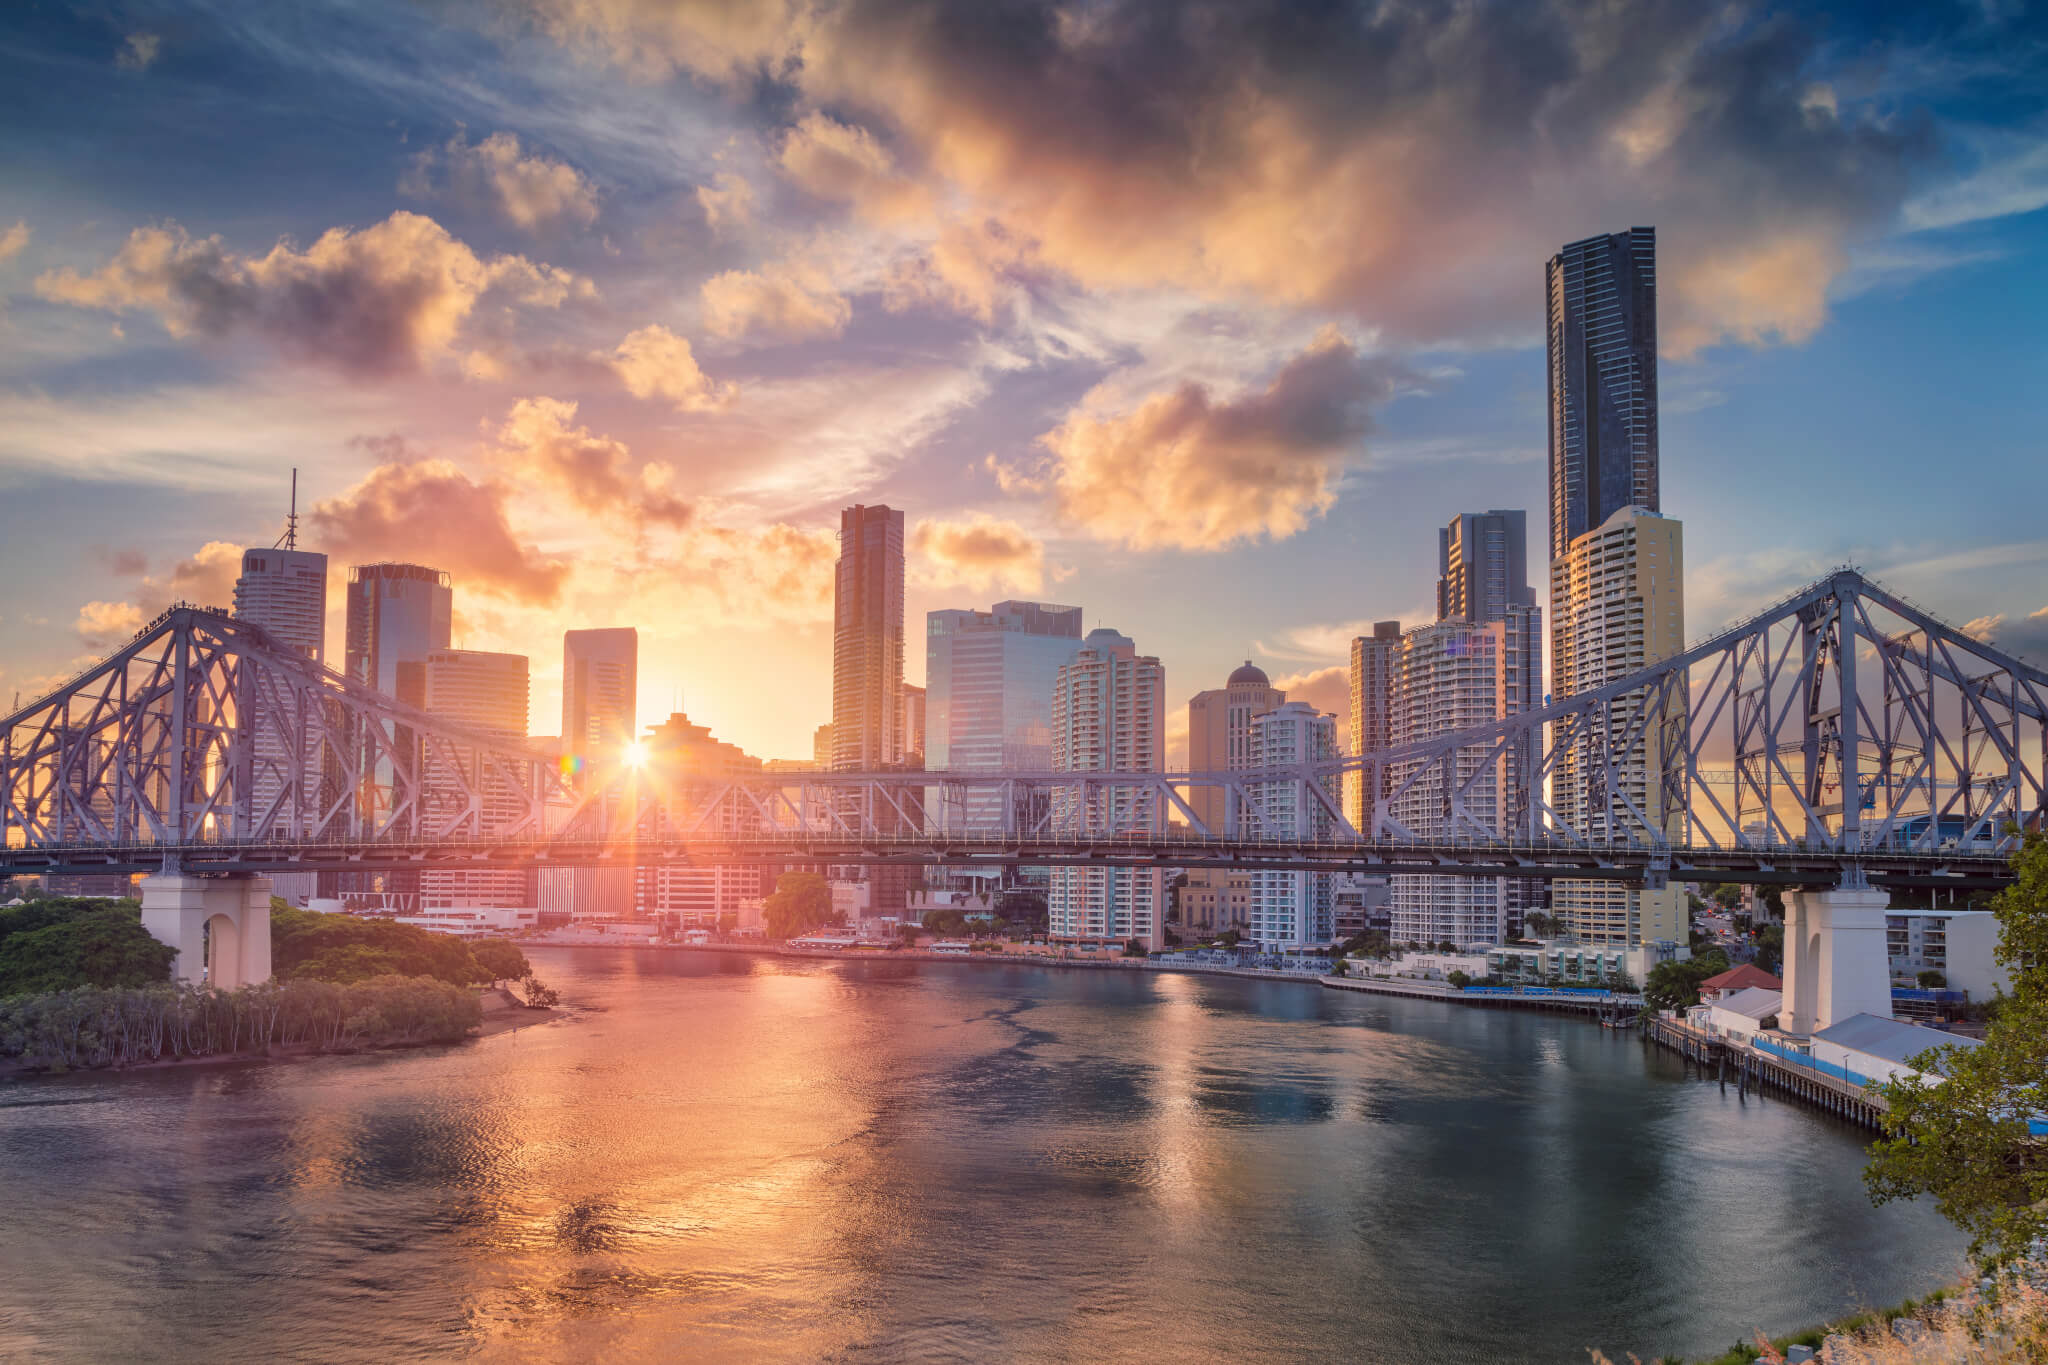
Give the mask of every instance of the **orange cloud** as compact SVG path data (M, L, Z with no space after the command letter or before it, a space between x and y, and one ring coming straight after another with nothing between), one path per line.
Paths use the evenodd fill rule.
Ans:
M925 559L933 582L991 591L1004 589L1032 594L1042 589L1045 575L1044 543L1014 523L977 514L965 520L926 519L917 523L910 538L911 548Z
M823 269L811 263L781 262L757 271L727 271L708 279L701 287L705 324L715 335L729 337L757 335L786 340L839 335L851 320L851 306Z
M228 251L218 236L195 240L176 224L136 229L111 261L88 276L67 268L38 276L35 292L48 299L90 309L155 312L174 336L222 336L251 331L299 357L365 377L411 370L446 352L483 294L500 289L524 304L548 308L594 292L586 279L516 255L483 259L429 217L399 211L367 230L331 229L302 253L284 241L259 258Z
M493 433L495 458L526 480L562 494L594 516L624 516L639 524L659 523L674 527L685 525L693 515L690 505L667 490L666 467L649 465L636 471L627 445L574 424L578 403L545 397L520 399Z
M464 591L479 591L530 603L549 604L557 599L570 567L519 541L506 518L506 487L494 482L476 482L445 459L381 464L345 493L315 504L309 516L314 542L340 564L396 560L419 563L450 572Z
M1339 746L1348 749L1350 704L1349 664L1328 667L1272 678L1272 686L1286 693L1288 701L1301 701L1336 717Z
M217 540L206 544L192 556L179 561L162 575L148 574L144 557L133 551L116 552L112 562L115 573L134 576L138 580L131 599L116 602L90 601L83 606L73 627L83 645L103 652L117 648L145 624L177 601L222 608L232 606L234 584L239 575L243 547Z
M1397 365L1359 352L1332 331L1289 362L1262 391L1221 400L1193 381L1151 396L1130 411L1103 415L1079 409L1040 441L1052 456L1043 478L1002 472L1006 488L1026 489L1036 480L1049 487L1062 517L1092 535L1138 548L1221 549L1243 540L1290 537L1333 505L1336 481L1345 465L1362 457L1373 406L1388 399L1407 374Z
M720 407L731 400L735 386L714 384L700 369L688 341L656 323L633 331L618 346L607 362L631 394L638 398L666 400L678 411L701 411Z
M459 130L444 146L420 152L400 182L401 191L419 197L441 197L488 210L531 232L562 219L589 226L598 214L595 190L588 179L573 167L540 154L523 154L517 135L499 131L472 145Z

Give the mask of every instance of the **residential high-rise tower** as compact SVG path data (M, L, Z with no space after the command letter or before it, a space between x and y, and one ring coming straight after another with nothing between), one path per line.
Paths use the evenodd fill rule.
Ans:
M1550 559L1562 557L1572 540L1604 524L1616 512L1631 505L1659 511L1657 344L1654 228L1638 227L1571 243L1550 259L1546 272L1548 307Z
M1138 655L1133 641L1110 629L1096 629L1057 673L1051 711L1053 766L1058 771L1159 772L1164 759L1164 675L1158 658ZM1157 869L1064 867L1052 869L1048 899L1049 932L1056 941L1110 944L1136 940L1152 949L1163 945L1163 872ZM1051 816L1056 833L1162 832L1166 821L1161 798L1130 788L1101 788L1080 797L1070 791L1055 795Z
M1266 673L1248 661L1229 675L1225 687L1197 693L1188 703L1188 768L1190 772L1224 772L1255 767L1253 729L1255 719L1286 704L1286 693L1272 686ZM1195 787L1188 792L1188 804L1215 838L1232 833L1230 820L1237 813L1229 809L1228 792L1220 787Z
M1336 873L1308 871L1280 871L1256 867L1250 872L1247 938L1269 948L1325 945L1333 939L1333 887ZM1250 782L1248 799L1254 809L1259 838L1306 841L1326 839L1334 833L1339 792L1335 774L1325 778L1285 778ZM1299 701L1287 702L1250 720L1250 767L1260 769L1284 768L1336 758L1335 718Z
M835 770L877 770L902 762L905 748L901 731L904 670L904 513L885 506L854 506L843 510L835 585L832 744Z
M1354 756L1382 752L1391 745L1390 722L1394 665L1400 648L1401 628L1397 620L1374 622L1372 635L1352 639L1349 675L1351 752ZM1379 803L1387 790L1385 773L1376 771L1370 786L1363 770L1353 770L1345 775L1344 804L1346 818L1356 831L1370 838Z

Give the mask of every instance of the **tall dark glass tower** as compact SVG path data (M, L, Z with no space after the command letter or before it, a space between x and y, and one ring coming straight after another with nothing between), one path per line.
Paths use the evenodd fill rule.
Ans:
M1660 511L1655 290L1655 229L1639 227L1592 238L1566 245L1547 265L1550 434L1550 558L1560 558L1575 538L1602 525L1615 511L1633 505Z

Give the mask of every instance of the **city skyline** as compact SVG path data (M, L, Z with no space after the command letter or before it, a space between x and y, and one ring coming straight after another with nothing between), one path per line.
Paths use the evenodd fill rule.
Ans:
M1341 105L1348 123L1319 123L1314 91L1364 60L1350 30L1323 34L1327 62L1268 94L1340 186L1391 180L1386 196L1352 192L1306 253L1230 237L1227 205L1315 200L1316 183L1258 181L1255 150L1233 147L1191 197L1145 171L1190 150L1105 135L1066 151L998 97L1007 58L991 33L904 28L905 81L884 90L842 63L872 28L737 35L645 28L634 6L528 27L457 4L433 30L395 6L165 22L161 10L29 14L2 63L35 98L6 149L12 197L1 206L0 562L18 587L0 611L0 691L29 698L178 597L226 603L242 549L271 545L300 465L303 548L328 555L331 657L347 565L397 558L448 570L458 585L455 644L532 658L536 717L558 713L564 628L638 626L643 731L675 700L750 753L796 758L828 713L833 518L854 502L906 508L906 619L1009 597L1079 602L1089 617L1140 631L1169 674L1170 757L1184 753L1180 702L1250 657L1291 693L1341 715L1345 650L1364 622L1428 617L1430 532L1461 510L1546 507L1543 263L1564 244L1642 224L1658 231L1661 497L1689 526L1688 622L1697 634L1845 560L2032 659L2048 646L2033 390L2044 237L2028 28L1984 16L1820 17L1805 38L1750 21L1716 32L1660 15L1636 23L1684 98L1634 76L1610 90L1563 69L1518 92L1486 136L1527 152L1548 108L1577 99L1577 138L1526 173L1404 196L1373 137L1413 108ZM1122 100L1175 92L1199 108L1272 38L1253 22L1237 44L1180 34L1182 62L1119 91L1105 78L1138 34L1106 30L1097 52L1060 49L1075 132L1115 129ZM1456 112L1430 127L1438 165L1486 155L1469 83L1432 64ZM988 164L936 144L914 93L970 129ZM982 168L1000 164L1073 189L1060 205L1006 189ZM384 313L294 313L290 292L340 299L359 284ZM1983 478L1929 480L1928 450L1968 449ZM1946 63L1891 62L1880 78L1842 53L1914 50ZM1768 51L1772 78L1737 89L1725 73ZM1548 14L1529 22L1561 43L1595 20ZM259 118L263 91L288 81L294 110ZM733 99L755 71L779 98ZM940 81L949 58L985 88Z

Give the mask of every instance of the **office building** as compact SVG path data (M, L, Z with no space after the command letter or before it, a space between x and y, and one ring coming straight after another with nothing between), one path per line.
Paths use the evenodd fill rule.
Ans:
M671 928L736 928L742 902L767 895L773 889L774 871L759 864L708 864L651 861L635 867L635 909L640 916L667 919ZM760 774L764 764L737 746L715 738L708 727L692 723L685 714L675 713L645 733L646 763L643 779L663 787L663 819L678 829L693 823L702 802L716 796L719 780ZM707 832L739 836L766 828L762 818L730 805Z
M902 730L904 670L904 513L887 507L855 505L842 513L839 557L836 570L833 674L832 767L836 770L877 771L902 762L905 751Z
M1197 693L1188 703L1188 771L1193 772L1229 772L1253 767L1253 725L1255 718L1280 707L1286 700L1285 692L1273 687L1264 671L1247 661L1228 676L1225 687ZM1232 833L1235 814L1226 788L1193 787L1187 792L1187 803L1214 838Z
M1374 622L1372 635L1352 639L1349 674L1350 712L1350 752L1355 756L1381 753L1391 745L1390 721L1394 664L1400 648L1401 628L1397 620ZM1378 807L1388 789L1385 771L1375 770L1369 782L1364 770L1353 770L1345 775L1344 798L1346 819L1358 833L1371 838Z
M564 755L615 763L637 734L637 630L630 628L568 630L563 636L562 712L561 744Z
M1092 631L1056 676L1051 712L1053 769L1070 772L1160 772L1164 757L1164 674L1157 658L1138 655L1133 640L1107 628ZM1048 913L1050 936L1058 942L1120 944L1135 940L1152 950L1163 945L1163 872L1157 869L1107 868L1054 868L1049 878ZM1156 795L1129 788L1106 787L1081 794L1066 790L1055 796L1051 813L1054 830L1068 834L1159 833L1165 828L1164 802Z
M523 655L454 649L431 650L422 662L425 710L455 726L514 747L525 747L529 720L530 681L528 659ZM515 781L495 776L467 745L428 745L423 756L422 798L426 833L433 837L472 838L520 818L526 803ZM534 909L539 905L535 871L495 869L470 871L426 871L420 874L420 902L427 911L466 908ZM473 793L457 781L458 773L483 786Z
M350 678L416 707L425 704L425 662L429 653L450 647L452 619L452 588L448 573L419 565L384 563L352 567L347 599L345 671Z
M1251 874L1244 869L1192 869L1185 873L1175 895L1178 905L1178 922L1182 934L1209 937L1234 928L1242 933L1248 928L1250 915Z
M900 723L904 761L915 767L923 767L926 747L927 688L905 683L902 688L902 701Z
M812 763L820 770L831 770L833 757L832 740L832 727L829 722L820 725L814 730Z
M1639 227L1569 244L1547 264L1550 540L1549 559L1563 558L1573 540L1599 527L1626 506L1659 511L1659 478L1655 229Z
M927 613L924 766L945 771L1046 771L1052 768L1051 706L1059 670L1081 645L1082 608L1035 602L1004 601L987 610L938 610ZM1005 821L997 791L969 791L958 810L931 807L927 813L934 826L950 830L1001 830ZM1021 812L1024 820L1043 819L1043 811Z
M1324 945L1332 941L1334 930L1334 873L1254 868L1250 873L1248 938L1269 950ZM1335 773L1325 778L1286 778L1249 782L1246 796L1257 818L1242 825L1266 839L1309 841L1329 839L1335 833L1340 791ZM1290 702L1251 718L1248 767L1259 769L1285 768L1337 758L1335 718L1302 702Z
M1552 567L1552 691L1559 699L1602 686L1677 653L1684 648L1681 523L1640 507L1623 507L1596 528L1574 539ZM1642 697L1623 698L1614 709L1610 742L1631 755L1618 771L1618 789L1602 794L1596 785L1601 768L1592 735L1557 754L1551 778L1551 806L1568 827L1595 841L1644 837L1632 809L1659 824L1669 839L1684 842L1684 811L1666 808L1660 740L1662 727L1676 716L1641 716ZM1552 909L1562 926L1584 943L1623 946L1687 941L1687 909L1680 887L1636 891L1615 882L1558 881L1552 885Z
M1520 510L1496 510L1487 512L1460 514L1439 532L1438 620L1459 619L1480 623L1505 619L1510 606L1535 606L1536 598L1527 575L1526 513Z
M276 813L290 822L294 834L310 833L319 812L339 796L339 767L322 763L317 737L307 732L296 715L272 715L270 699L258 693L244 700L253 729L254 769L250 784L249 818L253 827ZM234 592L234 616L262 628L278 645L324 667L327 559L324 554L283 547L245 550ZM274 879L276 893L300 904L316 892L311 874L285 874ZM290 821L292 774L296 771L298 819ZM322 782L322 772L334 766L331 781Z

